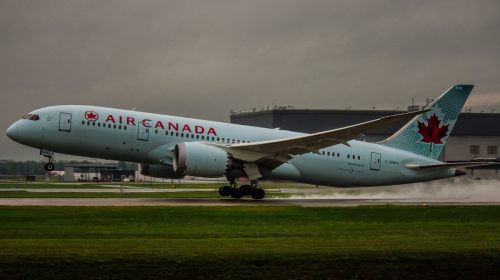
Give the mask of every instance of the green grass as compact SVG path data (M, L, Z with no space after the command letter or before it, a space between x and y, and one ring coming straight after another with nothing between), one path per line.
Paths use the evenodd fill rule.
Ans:
M25 188L34 189L52 189L56 188L61 189L96 189L111 188L102 186L104 185L94 184L77 184L55 183L38 183L26 182L22 182L16 183L10 182L8 183L0 183L0 189L21 189Z
M0 275L6 275L10 278L70 278L74 279L105 278L133 279L142 278L210 278L214 279L255 278L283 279L298 278L393 278L416 279L457 278L492 278L499 272L500 256L500 207L368 207L346 208L248 207L0 207Z

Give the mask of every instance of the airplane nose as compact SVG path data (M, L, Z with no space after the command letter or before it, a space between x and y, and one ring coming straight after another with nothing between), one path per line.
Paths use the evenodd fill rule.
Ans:
M11 139L15 141L17 141L18 135L17 123L18 122L14 123L6 130L6 135Z

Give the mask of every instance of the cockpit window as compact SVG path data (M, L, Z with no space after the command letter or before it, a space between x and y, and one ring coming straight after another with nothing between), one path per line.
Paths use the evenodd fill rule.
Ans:
M20 119L26 119L34 121L38 121L40 119L39 115L35 114L27 114L21 117L23 118Z
M33 114L27 119L34 121L38 121L40 119L39 115Z

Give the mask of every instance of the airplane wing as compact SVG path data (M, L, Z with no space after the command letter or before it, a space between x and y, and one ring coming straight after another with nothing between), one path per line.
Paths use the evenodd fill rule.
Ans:
M395 123L404 121L408 121L429 110L423 110L412 112L399 114L388 116L358 124L336 129L295 137L250 143L241 143L223 147L235 158L246 162L269 161L273 161L275 166L277 161L283 163L292 159L294 155L298 155L311 152L318 153L320 149L339 144L349 145L348 141L357 138L366 132Z

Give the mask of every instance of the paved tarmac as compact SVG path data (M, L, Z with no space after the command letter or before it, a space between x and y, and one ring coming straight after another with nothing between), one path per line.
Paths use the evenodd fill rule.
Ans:
M17 192L19 191L37 193L124 193L122 192L131 193L166 193L189 192L215 192L218 190L214 189L191 188L165 189L139 188L127 188L119 189L121 188L106 189L104 188L100 189L78 188L66 188L68 189L61 188L57 189L37 188L11 188L9 189L0 189L0 192Z
M194 206L278 206L321 207L352 207L370 205L397 205L420 206L429 206L433 205L446 206L488 205L500 205L500 202L476 202L436 201L411 200L365 199L300 199L272 198L261 200L246 199L214 198L191 199L187 198L177 198L173 199L165 198L64 198L0 198L0 206Z

